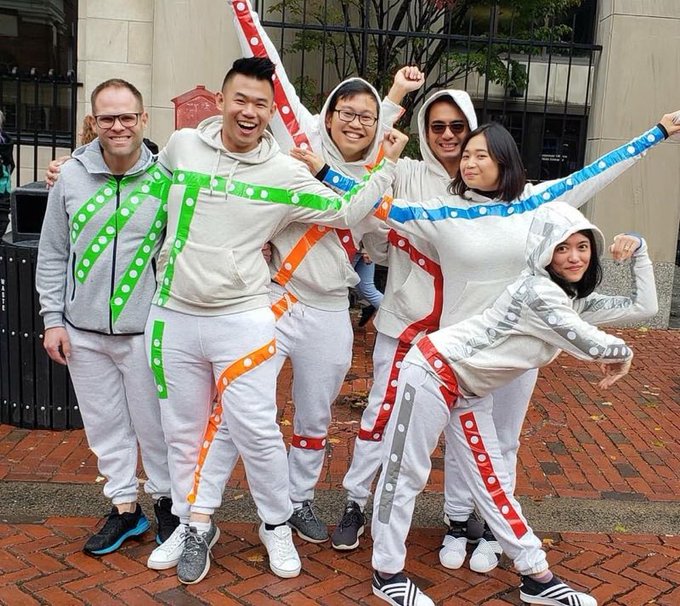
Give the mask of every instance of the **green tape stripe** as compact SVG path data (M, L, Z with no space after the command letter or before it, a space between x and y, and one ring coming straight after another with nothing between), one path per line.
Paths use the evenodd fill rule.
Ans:
M157 291L154 301L155 304L162 307L168 300L174 275L174 269L176 258L182 250L188 238L189 231L196 204L199 188L192 183L186 187L181 205L176 232L175 236L169 242L172 247L168 254L167 263L162 277L159 283L160 287Z
M150 173L150 178L143 181L139 186L132 190L116 211L109 218L86 248L76 269L75 275L77 280L83 284L92 268L108 246L121 231L147 197L152 196L162 200L166 200L171 181L159 169L152 167L145 172ZM126 179L123 179L121 183L125 183Z
M176 171L173 175L173 183L212 190L216 192L230 194L250 200L261 201L299 206L318 210L339 209L343 206L343 202L336 198L328 198L314 194L293 191L285 189L268 187L232 180L217 176L212 178L206 174L183 171Z
M115 194L116 188L116 182L114 178L109 178L104 185L97 190L93 196L86 201L74 215L71 230L71 242L75 243L85 227L89 222L98 212L102 210Z
M357 181L353 187L342 195L343 199L347 202L360 191L365 188L368 181L373 173L381 169L385 164L386 160L383 159L381 162L372 168L363 176L361 180Z
M167 387L163 365L163 337L165 322L159 320L155 320L152 327L152 331L150 349L150 366L155 380L157 391L157 395L159 399L167 399Z
M161 240L163 232L167 224L167 203L164 202L160 207L149 231L127 267L110 300L110 306L113 322L117 321L138 283L141 276L146 269L152 257L155 248Z

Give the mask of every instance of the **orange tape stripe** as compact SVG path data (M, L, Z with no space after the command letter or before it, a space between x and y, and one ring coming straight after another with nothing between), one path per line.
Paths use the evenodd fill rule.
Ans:
M255 350L229 365L221 374L217 382L218 395L208 422L195 471L192 489L186 499L194 504L201 477L201 473L211 445L221 423L223 410L222 403L222 398L224 391L231 382L274 356L276 349L276 341L272 341L260 348Z
M283 287L291 279L292 275L302 262L309 251L314 245L331 230L324 225L313 225L307 230L283 260L279 269L273 278L273 280Z
M382 220L386 220L389 214L393 201L393 197L387 195L383 195L379 205L374 212L374 216Z

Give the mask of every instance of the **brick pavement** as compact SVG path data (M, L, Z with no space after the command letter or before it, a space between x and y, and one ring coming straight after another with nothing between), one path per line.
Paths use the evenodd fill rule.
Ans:
M680 332L672 331L620 330L637 352L632 373L608 392L596 391L597 369L562 355L541 374L522 436L517 494L534 498L567 497L672 502L680 492L680 447L675 437L680 428L679 391ZM338 554L328 547L299 543L305 571L299 578L284 581L270 575L254 524L221 523L223 536L215 550L215 565L208 578L196 587L182 588L171 573L146 570L144 560L153 547L151 534L100 560L80 553L81 544L98 520L91 518L54 517L36 524L0 524L0 604L14 605L33 604L167 604L192 606L202 604L368 604L383 603L370 595L370 543L350 554ZM591 590L603 605L635 606L645 604L680 605L680 538L676 536L564 533L543 536L556 571L574 584ZM30 431L0 425L0 480L81 483L95 483L98 473L81 431ZM517 578L506 562L488 577L467 570L447 571L438 565L436 552L442 529L416 529L412 534L407 569L438 603L450 605L482 604L492 606L520 604L516 588ZM339 489L361 412L355 404L364 397L369 386L371 349L374 332L357 330L354 364L337 405L329 441L329 458L319 487ZM290 436L291 405L285 394L290 377L286 375L279 392L283 434ZM442 492L442 454L437 450L428 491ZM238 467L230 485L239 489L246 486L242 467Z

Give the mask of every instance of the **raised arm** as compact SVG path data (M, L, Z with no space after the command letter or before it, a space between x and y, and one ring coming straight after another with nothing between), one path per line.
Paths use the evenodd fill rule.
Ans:
M425 81L425 75L415 66L404 66L396 72L392 85L388 93L381 103L381 111L383 123L391 127L403 114L405 110L401 105L403 99L407 94L421 88Z
M228 0L228 4L233 12L235 28L242 52L245 57L255 56L268 58L276 65L276 79L274 83L277 111L270 124L272 132L283 151L287 152L291 148L309 145L308 135L317 125L318 116L313 116L301 102L285 71L279 54L260 22L259 17L252 7L249 0Z

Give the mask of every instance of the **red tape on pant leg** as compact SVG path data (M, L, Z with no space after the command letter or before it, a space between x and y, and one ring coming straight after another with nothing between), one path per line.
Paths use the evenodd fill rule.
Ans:
M327 437L325 436L318 438L294 434L292 438L291 445L298 448L313 450L322 450L325 448L327 441Z

